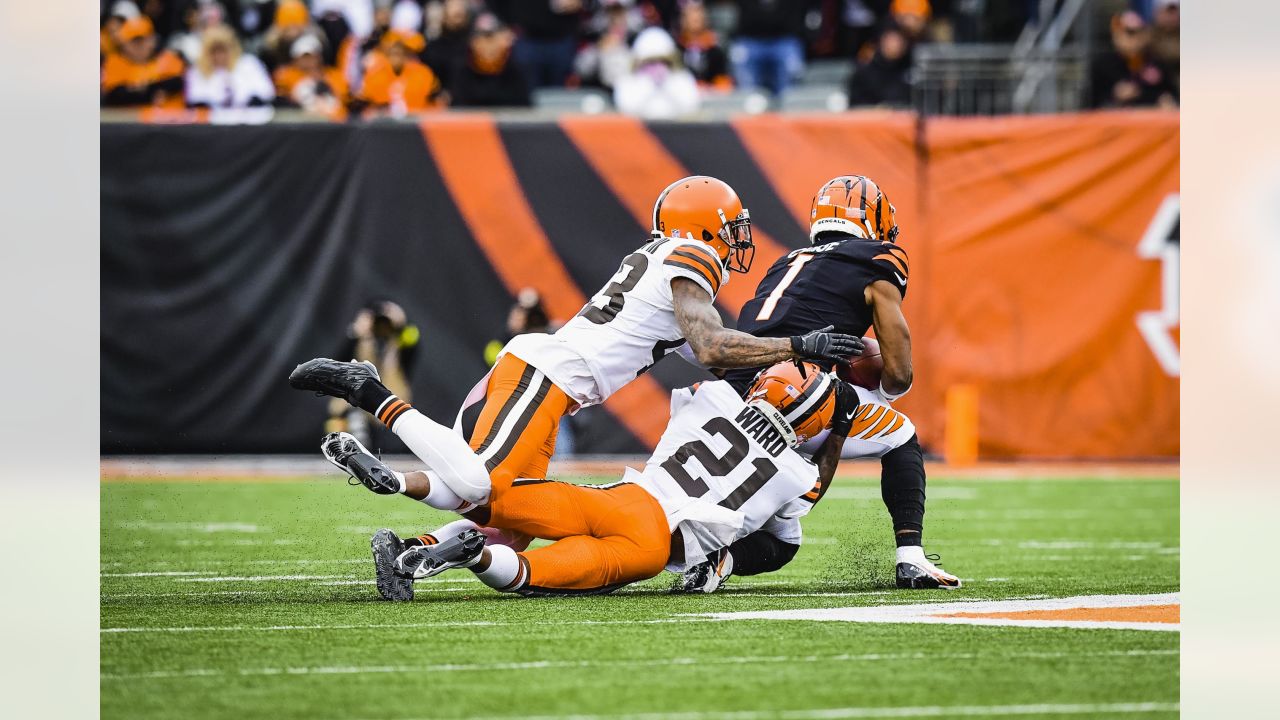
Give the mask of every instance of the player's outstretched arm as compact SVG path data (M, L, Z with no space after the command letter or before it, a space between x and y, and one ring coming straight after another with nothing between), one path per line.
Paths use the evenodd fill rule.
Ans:
M818 496L814 503L820 502L832 481L842 453L842 449L859 406L857 394L852 386L841 380L836 380L836 406L829 434L812 459L818 469Z
M879 280L868 285L864 292L866 303L871 306L873 326L880 345L883 364L881 387L886 394L894 398L907 392L913 380L911 341L910 332L901 308L902 296L898 289L887 281Z
M724 327L707 291L690 279L678 277L671 281L675 313L682 334L688 342L697 360L704 365L721 368L750 367L769 365L786 360L800 358L825 363L847 363L850 356L862 351L862 342L858 337L830 332L830 327L801 336L786 338L761 338Z

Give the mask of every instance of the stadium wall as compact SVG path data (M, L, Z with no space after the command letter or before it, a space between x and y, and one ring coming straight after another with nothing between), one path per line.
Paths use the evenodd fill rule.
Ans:
M471 385L486 372L482 348L503 334L507 309L520 287L536 287L556 320L571 317L646 237L653 198L673 178L700 172L733 183L751 209L758 249L753 272L726 285L717 303L731 320L774 258L805 243L810 194L828 177L850 173L870 174L885 188L896 206L913 272L905 307L915 338L916 386L899 405L915 419L925 445L941 447L946 388L962 382L979 388L981 452L985 458L1172 457L1178 454L1177 301L1177 212L1179 132L1177 115L1137 112L1028 117L919 119L899 113L743 117L727 123L647 124L613 115L532 122L463 115L434 117L421 124L216 126L102 125L101 418L103 453L311 452L326 410L286 387L285 375L301 359L336 353L354 311L373 298L396 299L423 332L423 349L412 378L415 405L439 420L450 419ZM639 452L654 443L666 421L667 391L699 376L673 358L622 391L579 428L579 453Z

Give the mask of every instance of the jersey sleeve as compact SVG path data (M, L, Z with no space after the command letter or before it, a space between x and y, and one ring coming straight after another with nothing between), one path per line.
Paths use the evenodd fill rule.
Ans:
M893 284L905 298L909 272L909 263L906 251L894 243L884 242L879 245L872 254L871 263L876 272L876 279L883 279Z
M760 529L768 533L783 542L795 545L802 545L802 527L798 517L785 517L780 514L772 516Z
M694 281L714 298L724 281L724 269L719 259L708 245L701 244L686 243L675 246L663 261L663 269L668 278L668 282L676 277L684 277Z

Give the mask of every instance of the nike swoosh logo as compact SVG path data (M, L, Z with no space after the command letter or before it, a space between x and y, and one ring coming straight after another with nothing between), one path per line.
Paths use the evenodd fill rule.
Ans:
M894 274L898 281L900 285L905 286L907 283L907 279L895 271Z

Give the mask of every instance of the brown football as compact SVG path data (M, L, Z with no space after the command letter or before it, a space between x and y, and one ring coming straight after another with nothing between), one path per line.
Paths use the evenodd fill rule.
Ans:
M837 365L836 370L838 377L853 384L873 391L879 387L883 370L883 363L878 342L873 338L864 336L865 350L861 355L852 357L849 365Z

